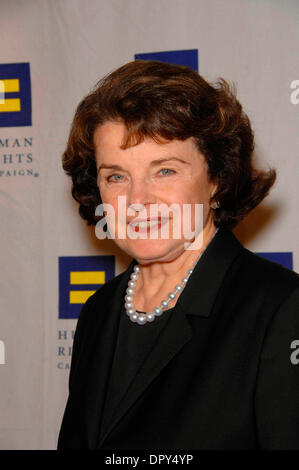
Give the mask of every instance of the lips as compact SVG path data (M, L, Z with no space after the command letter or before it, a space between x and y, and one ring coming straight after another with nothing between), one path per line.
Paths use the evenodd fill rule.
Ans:
M151 230L152 229L157 229L159 228L167 222L168 222L169 218L157 217L159 218L149 218L145 219L137 218L133 219L129 224L135 231L142 232L147 232Z

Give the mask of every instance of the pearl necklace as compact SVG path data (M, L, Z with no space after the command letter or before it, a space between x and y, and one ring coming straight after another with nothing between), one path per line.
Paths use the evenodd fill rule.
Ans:
M184 288L189 278L192 273L194 268L198 262L201 257L203 253L207 248L215 236L219 229L217 228L212 238L205 249L201 254L197 260L193 264L193 268L188 270L185 277L181 280L181 284L177 284L174 288L174 290L168 294L168 299L162 300L160 306L156 306L151 312L141 313L137 313L134 308L133 299L136 283L140 269L139 265L135 265L131 274L126 291L125 300L125 305L126 313L132 322L142 325L146 324L148 322L154 322L155 317L159 316L163 313L163 309L167 308L170 302L174 300L178 293L180 293Z
M202 255L193 263L193 267L187 271L186 276L182 278L181 284L177 284L174 288L174 290L168 294L168 299L161 300L161 305L155 307L151 312L145 313L137 313L133 305L133 296L135 289L134 289L137 281L140 268L138 265L135 265L131 274L126 291L125 300L125 305L126 313L129 317L132 322L136 322L137 324L142 325L148 322L154 321L155 317L159 316L163 313L163 309L167 308L170 302L176 298L177 294L181 292L185 286L189 278L192 273L195 266L199 260Z

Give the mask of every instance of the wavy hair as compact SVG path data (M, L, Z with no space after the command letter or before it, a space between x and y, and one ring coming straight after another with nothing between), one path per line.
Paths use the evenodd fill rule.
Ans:
M147 136L159 143L174 139L183 140L193 137L198 149L205 157L210 180L217 183L217 190L209 202L219 201L220 206L213 211L214 223L216 227L225 225L231 229L265 198L276 179L276 170L271 168L267 171L258 170L253 165L254 136L250 121L236 97L235 87L220 77L213 86L191 68L157 61L136 60L122 66L100 80L93 89L78 105L72 123L66 148L62 156L63 168L72 179L72 194L75 200L79 202L79 214L90 225L95 225L101 217L95 216L95 207L102 202L97 184L97 174L93 136L97 126L108 121L122 121L126 127L126 134L121 149L137 145Z

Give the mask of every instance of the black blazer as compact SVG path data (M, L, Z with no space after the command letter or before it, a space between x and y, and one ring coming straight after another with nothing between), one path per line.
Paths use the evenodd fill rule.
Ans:
M69 395L58 440L58 449L209 449L299 449L299 363L294 341L299 339L299 275L246 249L228 228L220 228L199 261L177 301L175 308L158 342L148 357L108 427L99 433L104 401L116 340L120 312L129 277L137 260L132 261L128 269L100 288L83 306L76 328L69 382Z

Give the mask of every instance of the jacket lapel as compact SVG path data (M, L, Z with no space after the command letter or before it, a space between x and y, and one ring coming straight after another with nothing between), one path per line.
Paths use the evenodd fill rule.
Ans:
M143 364L136 378L129 388L116 409L113 417L106 429L103 429L98 445L100 447L107 436L113 429L128 410L156 377L168 363L192 337L192 330L189 323L180 308L176 306L166 325L161 332L158 341L155 345Z
M130 408L156 377L166 366L170 361L192 337L192 328L188 319L187 314L208 317L212 309L218 292L228 268L243 247L230 230L221 227L209 244L195 268L176 304L173 312L161 333L157 342L143 364L136 378L129 388L116 409L112 419L106 427L102 429L98 444L98 449L107 437ZM125 272L117 295L118 309L120 309L124 294L130 274L137 261L133 260ZM116 333L113 340L116 345ZM114 317L114 312L109 314ZM111 336L110 338L110 349L111 347Z

